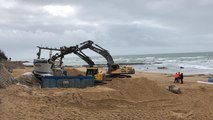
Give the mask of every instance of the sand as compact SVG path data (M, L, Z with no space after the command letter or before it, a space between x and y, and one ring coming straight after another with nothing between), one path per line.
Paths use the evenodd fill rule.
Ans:
M25 120L64 120L70 120L74 119L81 120L142 120L210 120L213 118L213 103L212 105L213 97L213 85L200 84L195 81L200 80L207 80L208 75L187 76L184 80L184 84L174 84L178 87L181 88L182 94L175 94L168 91L165 88L169 85L173 84L173 77L169 74L150 73L142 72L138 72L130 78L121 79L121 78L112 79L112 81L106 81L106 84L100 85L93 87L82 89L75 89L71 88L67 89L45 89L27 88L20 86L13 85L8 87L5 89L0 89L0 120L16 120L20 119ZM25 69L20 69L14 70L14 76L18 77L17 70L21 75L22 71L28 71L29 68Z

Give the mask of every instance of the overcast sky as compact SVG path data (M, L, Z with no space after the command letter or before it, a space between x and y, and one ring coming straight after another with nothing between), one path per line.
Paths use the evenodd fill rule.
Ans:
M51 47L72 46L87 40L92 40L99 45L109 50L112 55L135 54L163 53L209 51L213 51L213 0L0 0L0 49L4 51L7 56L17 60L25 58L35 58L38 51L36 47L41 45Z

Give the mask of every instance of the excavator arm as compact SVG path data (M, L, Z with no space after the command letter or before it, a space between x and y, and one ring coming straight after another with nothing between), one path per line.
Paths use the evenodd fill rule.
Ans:
M78 46L73 46L67 47L63 46L65 47L62 47L59 49L60 53L57 53L51 57L48 61L48 62L52 64L51 68L53 68L55 65L55 60L59 58L60 58L60 68L62 64L62 58L63 60L64 56L73 52L76 51L77 47Z
M60 53L57 53L51 57L52 58L48 60L51 61L53 64L53 60L54 61L59 58L63 58L65 55L73 53L79 57L83 60L91 67L93 67L95 64L92 60L79 49L78 50L78 46L72 46L68 47L61 47L60 49Z
M79 50L77 50L73 53L75 54L81 58L83 60L90 66L88 67L93 67L95 64L90 58L81 51Z
M96 44L94 44L94 42L90 40L87 41L80 44L81 46L80 45L79 50L81 50L88 49L88 48L101 55L107 60L108 70L109 73L114 69L112 65L114 64L113 58L112 57L109 52L105 49Z
M56 54L52 56L50 60L53 61L54 61L59 58L62 58L66 55L76 51L77 47L78 46L74 46L66 47L65 46L60 48L60 53L56 53Z

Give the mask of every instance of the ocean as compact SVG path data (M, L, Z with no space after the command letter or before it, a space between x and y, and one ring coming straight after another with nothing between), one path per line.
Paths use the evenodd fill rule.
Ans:
M131 64L132 67L137 71L155 72L160 73L169 73L182 72L186 75L201 74L213 74L213 52L198 52L196 53L178 53L160 54L156 54L136 55L124 55L112 56L114 60L115 63L124 63ZM64 65L79 66L83 65L87 65L87 63L77 57L65 57L63 61ZM96 57L91 57L95 64L106 64L106 60L101 56L94 56Z

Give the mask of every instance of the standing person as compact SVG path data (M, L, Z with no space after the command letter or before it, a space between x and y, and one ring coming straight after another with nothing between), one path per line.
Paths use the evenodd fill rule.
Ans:
M180 76L177 72L174 76L175 78L174 83L177 83Z
M182 74L181 72L180 77L181 84L183 84L183 72Z
M178 72L178 76L179 76L177 80L178 83L180 83L180 74L182 73Z

